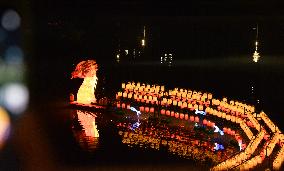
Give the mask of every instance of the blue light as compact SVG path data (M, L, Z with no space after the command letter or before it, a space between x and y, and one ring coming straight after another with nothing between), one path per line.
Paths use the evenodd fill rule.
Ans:
M214 126L215 129L214 132L219 132L221 134L219 135L224 135L224 132L220 130L217 126Z
M130 129L133 130L137 129L140 125L141 123L138 121L132 125Z
M138 116L142 113L133 107L129 107L131 108L129 109L135 112L136 112L137 116Z
M135 107L130 107L130 110L134 111L134 113L135 111L138 118L138 121L133 124L130 129L133 130L137 129L141 124L139 120L139 115L141 115L141 112L134 108Z
M220 144L216 143L214 143L215 145L214 150L217 150L215 151L220 150L224 150L224 146Z
M197 109L195 109L195 114L207 115L206 114L206 112L204 111L200 111Z

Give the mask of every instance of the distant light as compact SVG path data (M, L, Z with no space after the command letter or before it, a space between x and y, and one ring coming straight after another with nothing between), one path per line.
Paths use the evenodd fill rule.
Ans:
M142 46L145 46L145 41L146 40L142 39Z
M254 62L258 62L258 61L260 57L259 53L256 51L255 51L253 55L253 60Z
M4 28L9 31L13 31L17 29L20 25L21 21L21 19L19 15L16 11L12 10L9 10L5 12L4 13L1 19L1 23L3 27Z
M2 92L3 90L3 97L4 105L8 110L17 115L22 113L27 107L29 99L29 93L27 87L21 84L17 83L12 83L4 86Z
M128 55L129 51L127 50L125 50L126 55Z
M9 135L9 130L11 129L9 129L11 125L10 120L10 118L7 112L0 106L0 150L1 148L8 137Z
M258 44L257 40L255 43L256 47Z
M167 54L164 54L164 56L167 56Z
M20 47L16 46L10 46L10 48L9 46L5 52L5 58L7 63L10 64L18 64L18 65L23 63L23 59L24 55L22 49Z
M120 56L120 55L118 53L116 56L118 60Z

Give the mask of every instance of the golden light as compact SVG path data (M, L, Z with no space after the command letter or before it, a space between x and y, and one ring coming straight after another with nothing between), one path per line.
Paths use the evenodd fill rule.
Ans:
M253 55L253 60L254 62L258 62L258 61L260 57L259 53L256 51L255 51Z
M89 60L85 61L82 61L76 66L75 71L72 72L72 78L84 78L84 80L78 91L77 96L77 101L78 103L87 104L96 103L95 92L96 87L97 83L97 79L96 72L98 70L98 66L95 60Z
M80 122L85 132L86 136L93 137L99 137L99 134L96 123L95 122L95 117L97 116L92 115L87 112L81 111L82 110L77 110L78 119Z
M8 131L10 126L10 119L8 113L3 109L5 108L0 107L0 150L3 145L5 140L6 140Z
M142 46L145 46L145 39L142 39L141 44L142 42Z

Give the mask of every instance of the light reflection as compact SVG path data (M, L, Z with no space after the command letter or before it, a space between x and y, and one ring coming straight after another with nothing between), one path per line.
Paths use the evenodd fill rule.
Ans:
M78 131L73 124L73 129L74 135L82 149L86 149L86 150L91 152L99 147L99 131L97 127L95 118L97 117L94 113L80 110L78 110L76 111L77 115L77 120L81 126L80 130Z
M126 122L117 124L118 129L119 129L118 133L122 138L122 143L126 144L130 147L146 148L157 149L155 150L167 149L168 152L176 155L183 158L196 160L200 162L212 161L215 165L216 164L234 155L239 149L230 145L229 144L225 151L223 146L219 148L224 149L220 151L214 150L215 145L214 142L213 137L218 136L216 134L211 137L203 132L194 130L194 124L191 126L184 129L184 126L177 127L169 127L165 125L153 125L149 119L147 122L142 121L139 128L132 130L132 125Z
M95 137L99 137L99 134L96 123L95 124L95 119L96 115L92 115L86 112L79 110L77 110L78 119L82 126L85 132L86 136Z

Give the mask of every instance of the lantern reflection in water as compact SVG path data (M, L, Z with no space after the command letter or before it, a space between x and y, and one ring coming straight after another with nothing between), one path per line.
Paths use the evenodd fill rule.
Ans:
M83 149L92 150L97 148L99 143L99 131L97 127L95 119L96 117L96 115L90 112L85 111L77 110L77 114L78 120L80 124L82 127L82 131L74 131L75 136L79 143L79 144Z

